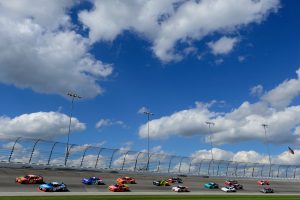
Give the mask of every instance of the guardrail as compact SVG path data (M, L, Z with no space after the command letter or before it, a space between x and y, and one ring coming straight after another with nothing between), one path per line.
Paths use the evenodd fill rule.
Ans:
M120 170L137 172L141 172L145 171L163 173L172 173L192 175L210 176L214 176L260 178L264 177L273 178L300 179L300 166L296 165L288 165L274 164L270 165L261 163L254 163L238 162L222 160L212 160L202 159L195 157L186 157L174 155L161 154L151 153L149 157L149 163L147 152L130 151L119 149L112 149L87 145L77 145L73 144L69 145L69 153L66 159L66 143L63 143L38 139L19 138L13 139L2 139L0 142L0 161L7 163L21 163L29 165L34 165L57 166L69 168L107 169L114 170Z

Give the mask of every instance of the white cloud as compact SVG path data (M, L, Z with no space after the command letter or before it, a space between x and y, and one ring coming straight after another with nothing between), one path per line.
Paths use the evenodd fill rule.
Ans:
M114 121L110 119L101 119L96 123L95 127L98 129L102 128L106 126L110 126L117 125L122 127L125 128L126 126L124 122L119 120L118 121Z
M231 52L233 48L236 44L238 41L238 39L236 38L231 38L224 36L218 40L214 42L209 42L208 45L214 55L227 54Z
M164 62L175 61L182 59L185 53L176 51L175 48L177 44L190 44L196 41L202 40L205 36L217 33L225 35L235 33L240 29L251 23L260 23L272 12L276 12L279 8L279 0L264 0L260 1L246 0L237 1L233 0L221 1L223 0L204 0L200 1L164 0L165 1L147 0L134 1L126 0L119 0L101 1L93 0L94 7L92 10L79 12L79 18L89 29L89 36L92 41L111 41L121 34L125 31L132 31L138 33L141 37L146 38L151 41L153 45L152 49L155 55Z
M148 108L143 106L143 107L140 108L137 113L140 114L144 114L146 112L150 112L150 108L149 110Z
M289 105L298 93L298 79L291 79L280 84L275 88L269 92L266 93L260 100L255 103L244 102L238 107L227 113L220 113L211 111L209 105L197 102L195 107L173 113L173 114L156 119L150 121L150 137L158 139L171 137L174 136L184 136L201 135L205 137L206 142L210 142L208 135L209 131L206 121L211 121L215 123L215 126L211 127L212 134L212 140L215 145L219 145L229 143L237 143L242 141L257 140L263 142L265 141L264 130L261 124L266 123L269 125L267 132L269 142L277 144L278 143L300 143L300 125L300 105L289 106L278 109L275 101L272 100L277 99L280 103L281 99L284 103L283 105ZM139 129L139 133L140 137L145 138L147 137L147 124L143 124ZM279 91L283 92L281 97ZM270 96L271 93L272 98L265 98ZM284 87L285 91L281 91Z
M297 75L297 79L293 79L287 80L282 83L278 86L270 91L262 97L263 100L269 103L274 107L278 109L281 109L289 105L295 97L299 95L300 91L300 68L296 71Z
M241 162L260 163L264 163L268 164L269 163L269 159L267 154L262 154L255 151L254 150L233 152L217 148L213 148L213 153L215 161L216 160L223 160ZM295 154L294 155L290 154L287 150L277 155L271 155L271 163L276 164L296 164L300 162L300 152L299 150L295 150ZM210 160L211 158L211 150L207 150L206 149L202 150L199 150L191 154L191 157L194 157L193 161L194 163L199 162L204 159L206 159Z
M238 61L242 63L243 62L246 60L246 56L238 56Z
M18 116L14 118L4 117L5 116L0 117L0 138L22 137L35 138L48 139L52 139L58 136L65 135L68 133L69 120L69 116L61 113L55 112L37 112L35 113L25 114ZM71 133L74 132L85 130L85 125L76 118L72 118L71 129Z
M262 95L264 90L262 85L255 85L257 86L252 86L254 87L250 88L250 94L253 96L261 96Z
M0 47L1 52L0 59L0 82L10 84L20 88L30 88L36 92L52 94L59 94L65 96L66 92L70 91L74 91L86 98L91 98L103 92L102 88L98 85L97 81L105 78L111 74L113 69L111 65L105 64L95 58L89 53L90 43L88 39L83 37L72 30L72 26L70 18L67 14L68 10L72 7L75 1L48 1L44 0L37 2L28 0L20 1L13 0L0 3L0 38L1 42Z

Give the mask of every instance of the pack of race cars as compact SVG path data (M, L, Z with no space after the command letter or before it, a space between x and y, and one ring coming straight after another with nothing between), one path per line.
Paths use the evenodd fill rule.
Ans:
M31 174L23 176L16 177L15 182L19 184L40 184L37 189L43 192L65 192L69 191L66 184L62 182L56 182L56 181L45 183L44 178L40 175L35 175ZM173 184L178 184L178 185L171 187L171 191L176 192L190 192L189 188L183 185L183 180L178 177L172 177L165 179L157 180L153 181L153 185L158 186L170 186ZM228 193L229 192L234 192L244 189L243 185L242 185L236 180L226 180L223 187L220 187L218 183L213 182L209 182L203 185L205 189L219 189L224 192ZM124 176L125 177L120 177L116 179L116 183L108 186L108 190L112 192L127 192L131 191L128 184L137 184L136 180L132 177ZM85 185L105 185L104 180L100 177L93 176L88 178L83 178L81 182ZM259 191L263 193L274 193L274 190L270 186L270 180L259 180L256 184L260 187Z

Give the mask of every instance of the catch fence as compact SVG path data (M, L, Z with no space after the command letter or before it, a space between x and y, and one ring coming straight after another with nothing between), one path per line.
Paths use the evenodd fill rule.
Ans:
M66 153L67 145L63 143L38 139L19 138L13 139L2 139L0 142L0 161L4 163L20 163L30 165L59 166L69 168L100 169L119 170L137 172L141 172L145 171L161 173L169 173L206 176L240 177L259 178L266 177L273 178L300 179L300 166L296 165L273 164L271 165L262 163L238 162L222 160L217 160L201 159L198 157L186 157L175 155L162 154L142 152L119 149L113 149L88 145L81 145L69 144L69 154Z

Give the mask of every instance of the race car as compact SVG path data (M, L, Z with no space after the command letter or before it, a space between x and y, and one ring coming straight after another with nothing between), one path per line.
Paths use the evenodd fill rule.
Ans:
M265 187L261 189L260 188L260 192L265 193L274 193L274 190L272 188L268 187Z
M68 187L62 182L52 182L44 184L43 184L38 187L39 190L45 192L65 192L70 191L66 188Z
M153 185L160 186L170 186L170 183L166 180L159 180L157 181L153 181Z
M116 181L117 183L122 184L136 184L136 182L134 178L130 177L120 177L122 178L118 178Z
M237 180L227 180L223 183L227 186L231 186L235 184L238 184Z
M82 183L88 185L105 185L105 183L104 183L102 178L98 177L92 177L88 178L84 178L82 179Z
M226 187L222 187L221 190L225 192L236 192L236 189L232 186L224 186Z
M243 189L243 185L242 185L238 183L231 185L232 186L236 189L239 190Z
M268 180L260 180L256 182L258 183L256 184L261 185L270 185L270 181Z
M183 180L181 178L175 177L171 177L173 178L169 178L168 181L170 183L183 183Z
M183 186L179 185L178 186L172 187L172 191L177 192L190 192L188 188L188 187Z
M42 176L38 175L26 175L24 176L16 177L16 183L23 184L40 184L44 183L43 178Z
M213 182L209 182L209 183L204 184L204 188L212 189L216 189L220 187L219 186L218 184Z
M108 188L109 191L114 192L127 192L131 190L129 188L128 185L124 184L116 184L114 185L110 185Z

